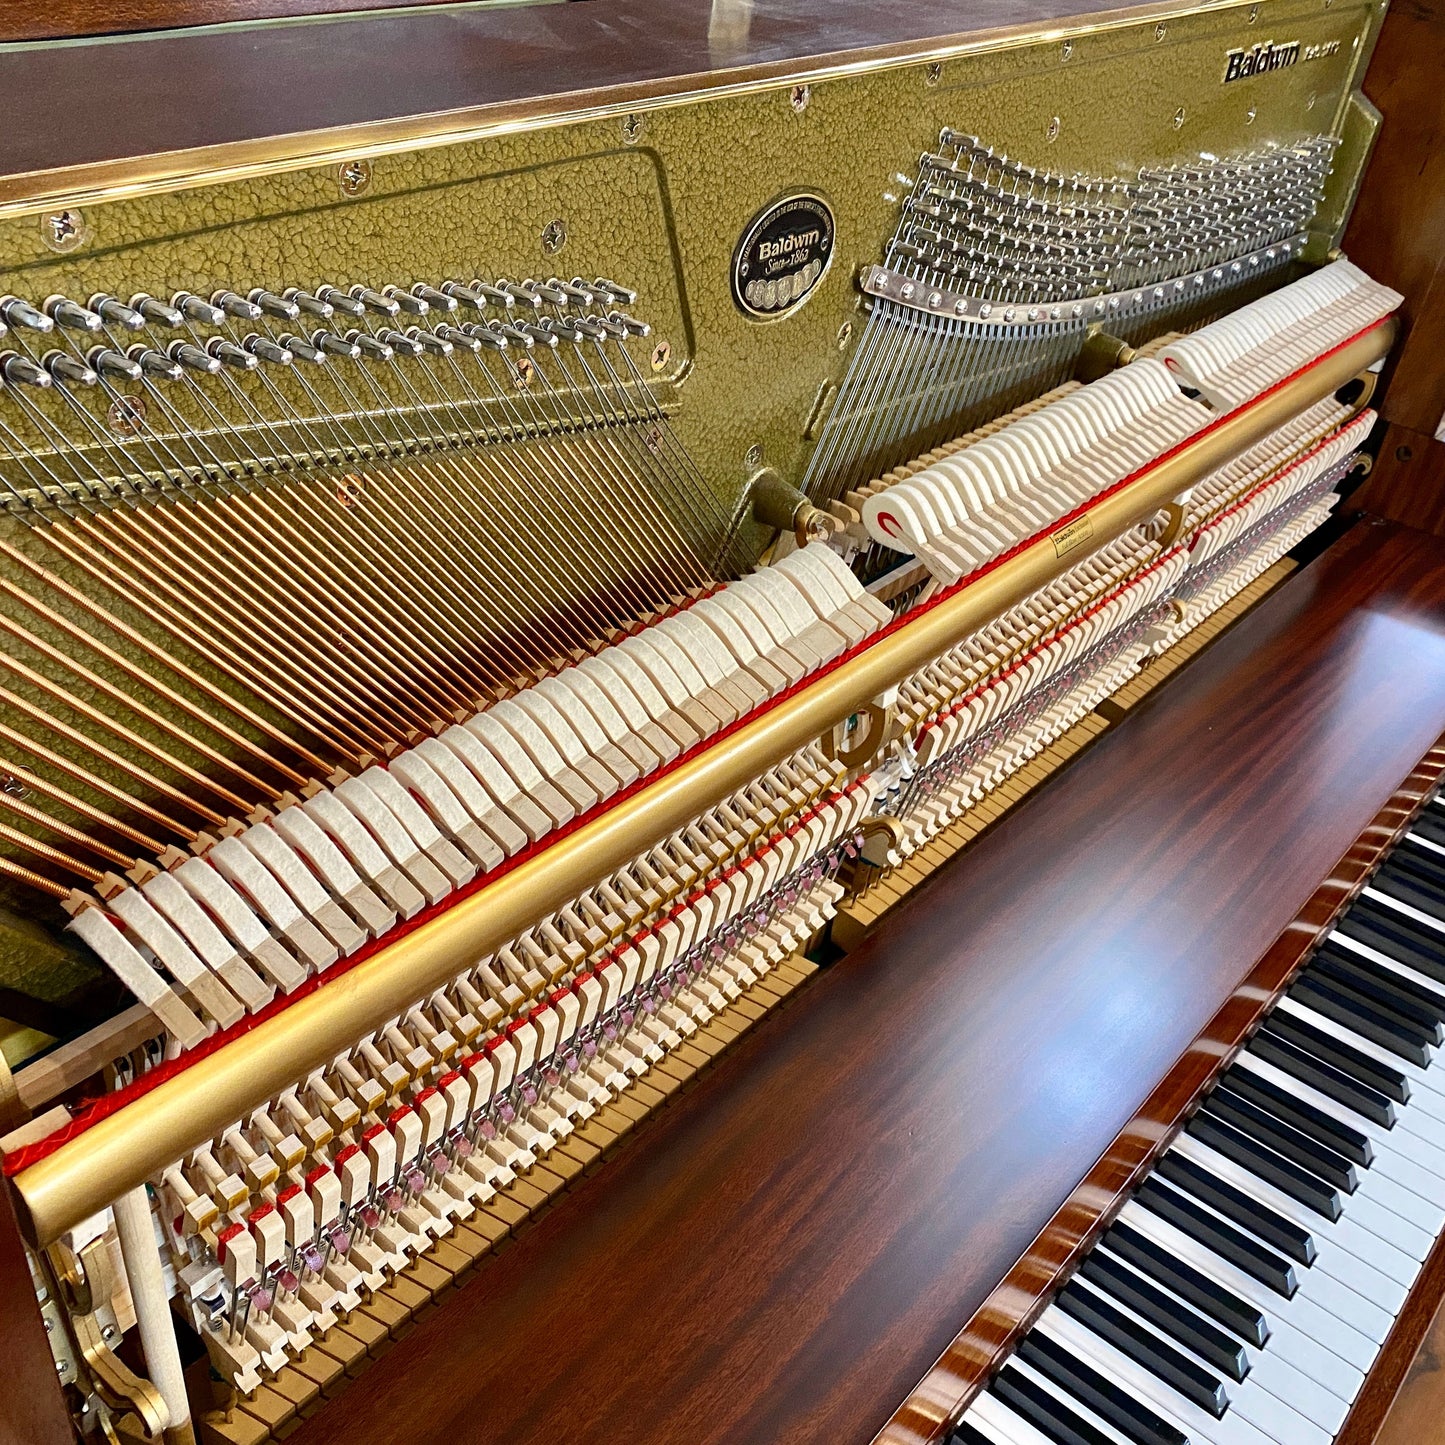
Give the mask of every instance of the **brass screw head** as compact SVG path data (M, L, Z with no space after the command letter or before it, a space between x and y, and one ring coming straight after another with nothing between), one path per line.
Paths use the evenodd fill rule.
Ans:
M562 249L567 239L567 232L565 224L561 219L554 219L545 225L541 234L542 249L546 255L554 255Z
M349 198L355 198L365 193L370 187L373 177L373 165L369 160L354 159L340 163L337 172L338 183L342 196Z
M926 86L933 87L940 83L942 72L942 65L938 62L933 62L926 65L924 76Z
M853 333L853 325L851 321L846 321L839 327L836 340L839 351L846 349Z
M120 435L133 435L140 431L145 421L147 410L145 399L138 396L119 396L111 403L107 410L107 421L111 430Z
M1061 60L1064 64L1070 60L1074 52L1075 43L1072 39L1067 39L1062 42L1061 51Z
M1251 105L1246 112L1245 119L1246 125L1252 125L1257 117L1257 108Z
M1059 116L1055 116L1050 119L1046 128L1046 140L1051 143L1057 140L1061 132L1061 120Z
M652 369L656 372L660 372L665 369L671 359L671 350L670 343L665 340L659 340L651 353L650 362Z
M89 229L80 211L75 209L66 209L45 215L41 219L42 237L47 248L57 253L66 254L79 248L89 237Z
M1252 4L1248 14L1248 23L1252 25L1256 23L1259 17L1259 4Z
M1173 124L1175 129L1181 129L1185 120L1186 113L1184 108L1180 107L1176 111L1173 118Z
M1167 27L1165 23L1160 21L1156 26L1154 31L1156 42L1162 42L1165 38L1167 34Z
M745 469L750 473L756 471L762 464L764 453L761 443L755 443L750 446L745 454L744 461Z
M633 145L639 141L644 131L644 121L641 115L634 113L630 113L624 117L621 125L622 137L626 144Z
M800 84L793 87L790 93L790 105L795 113L801 113L808 108L811 97L811 87L805 84Z
M1306 110L1312 110L1315 108L1318 98L1317 93L1312 92L1307 99L1306 104Z
M342 476L337 482L337 500L344 507L349 508L361 500L364 492L364 483L362 478L356 474L349 473Z
M519 388L524 389L530 386L534 373L534 365L530 358L521 355L515 362L514 366L516 382Z

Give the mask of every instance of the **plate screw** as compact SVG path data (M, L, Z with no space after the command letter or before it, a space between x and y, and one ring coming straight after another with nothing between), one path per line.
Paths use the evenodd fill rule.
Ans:
M839 328L836 339L839 351L845 349L851 338L853 326L851 321L845 321Z
M1167 27L1163 21L1156 24L1154 33L1157 42L1162 42L1165 38L1167 34Z
M1075 44L1073 40L1067 39L1062 42L1061 53L1062 62L1066 63L1072 56L1074 52Z
M671 346L666 340L660 340L652 351L650 360L652 368L655 372L660 372L667 366L671 356Z
M1183 107L1179 107L1176 111L1173 118L1173 124L1175 129L1181 129L1185 120L1185 111Z
M518 387L525 390L530 384L534 373L534 366L530 358L523 356L517 359L515 363L515 374Z
M1061 121L1058 116L1054 116L1050 120L1046 129L1046 138L1051 143L1057 140L1061 132Z
M745 468L750 472L754 471L761 466L764 454L763 446L759 443L755 443L747 449L744 460Z
M144 398L136 396L121 396L111 403L107 411L107 421L111 430L121 435L132 435L138 433L144 424L147 410Z
M790 94L790 103L793 110L797 113L801 113L808 107L811 97L810 85L802 84L793 87Z
M72 208L44 216L41 222L42 236L47 247L53 251L64 254L76 250L88 237L88 229L80 212Z
M938 61L927 64L925 71L925 84L930 87L936 86L940 82L942 73L942 65Z
M547 255L554 255L563 248L567 238L566 224L558 218L546 224L541 233L542 248Z
M357 159L344 162L338 167L338 184L343 196L353 198L364 194L370 187L373 173L371 161Z
M1311 110L1315 107L1318 98L1316 93L1311 93L1308 98L1306 104L1307 110Z
M641 115L634 113L630 113L623 119L621 127L623 140L627 144L632 145L637 143L643 134L644 126L644 121Z
M1248 16L1248 23L1253 24L1257 22L1259 15L1259 4L1252 4Z
M1247 125L1251 125L1255 121L1257 114L1257 108L1252 106L1246 111L1245 120Z

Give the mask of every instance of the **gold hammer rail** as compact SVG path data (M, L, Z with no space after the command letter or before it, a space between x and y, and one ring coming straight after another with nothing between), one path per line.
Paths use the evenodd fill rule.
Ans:
M1045 585L1067 565L1052 532L874 642L856 656L428 923L93 1125L13 1177L22 1229L34 1245L43 1247L303 1076L569 899L768 767L806 745L969 634ZM1073 536L1085 518L1092 546L1103 546L1316 402L1340 389L1389 353L1398 325L1391 319L1369 328L1246 407L1229 414L1068 525Z

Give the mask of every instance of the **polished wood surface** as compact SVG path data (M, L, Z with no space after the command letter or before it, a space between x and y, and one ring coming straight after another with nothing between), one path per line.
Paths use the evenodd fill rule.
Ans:
M293 1438L301 1445L382 1440L727 1445L866 1443L974 1312L1445 726L1445 546L1394 527L1363 525L1302 572L1048 789L932 882L875 937L813 984L781 1018L767 1020L620 1154L551 1211Z
M1235 1056L1336 917L1365 883L1445 775L1444 735L1410 773L1150 1095L1026 1252L879 1434L878 1445L915 1445L943 1440L950 1421L957 1418L1084 1257L1185 1122L1195 1102ZM1428 1319L1442 1284L1425 1269L1336 1445L1368 1445L1379 1414L1394 1393L1393 1368L1407 1365L1417 1339L1416 1316ZM1445 1265L1445 1243L1441 1244L1435 1270Z
M1370 475L1351 499L1353 505L1437 536L1445 536L1445 443L1396 423L1388 423L1379 442L1377 456Z
M1342 245L1350 257L1377 279L1402 291L1408 330L1404 344L1397 348L1381 410L1387 420L1432 438L1445 412L1445 370L1439 363L1445 344L1445 92L1441 86L1441 57L1445 52L1445 0L1400 0L1390 6L1365 78L1364 91L1383 114L1383 123Z
M1114 19L1152 8L1098 0L831 0L643 0L589 0L568 4L423 7L271 25L193 30L57 46L22 46L0 51L0 93L36 97L36 103L10 106L0 133L0 176L478 107L490 107L517 116L550 112L563 94L569 107L615 99L667 95L740 78L780 78L844 52L919 56L928 44L1010 28L1045 29L1089 14ZM44 4L58 27L71 0ZM10 5L0 5L0 42L8 38Z
M3 1345L3 1365L0 1374L0 1445L71 1445L75 1438L44 1327L9 1191L0 1188L0 1341Z
M1441 1305L1432 1318L1416 1356L1410 1363L1399 1392L1374 1438L1375 1445L1445 1445L1445 1305Z

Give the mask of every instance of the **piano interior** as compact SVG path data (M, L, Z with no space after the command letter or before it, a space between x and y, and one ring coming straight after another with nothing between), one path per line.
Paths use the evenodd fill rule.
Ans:
M0 85L27 97L0 139L0 1318L11 1359L0 1442L768 1445L1426 1445L1445 1439L1433 1320L1445 1284L1445 626L1445 310L1438 4L1261 0L1093 8L1067 0L592 0L534 4L20 0L0 20Z

